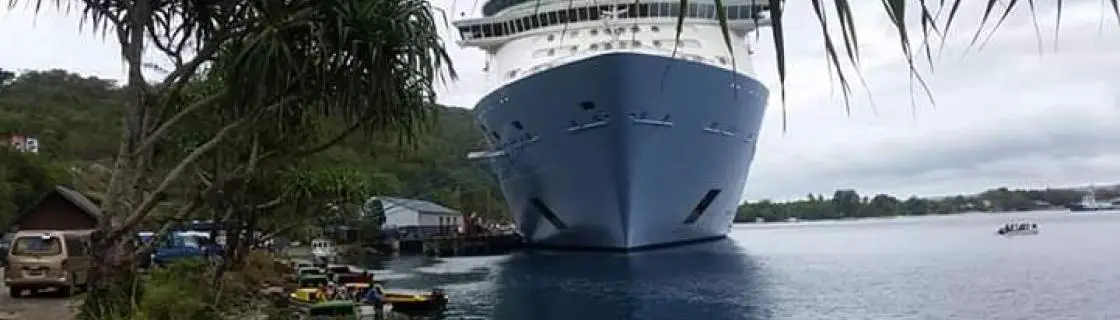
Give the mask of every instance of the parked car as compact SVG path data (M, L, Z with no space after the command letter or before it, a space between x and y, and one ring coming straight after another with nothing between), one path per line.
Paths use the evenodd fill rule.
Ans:
M207 260L214 260L222 257L223 251L222 246L211 240L209 234L205 233L188 231L175 232L166 237L156 245L146 261L141 264L148 266L163 266L174 262L181 259L194 258L199 258ZM149 237L145 239L145 235L137 235L141 241L155 241Z

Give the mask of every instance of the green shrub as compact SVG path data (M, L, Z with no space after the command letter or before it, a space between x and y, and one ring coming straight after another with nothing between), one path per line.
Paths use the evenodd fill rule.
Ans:
M141 297L138 304L143 319L191 320L198 319L215 319L217 307L211 304L215 301L210 286L211 281L207 264L200 260L193 259L175 262L164 268L160 268L153 270L148 280L144 283Z

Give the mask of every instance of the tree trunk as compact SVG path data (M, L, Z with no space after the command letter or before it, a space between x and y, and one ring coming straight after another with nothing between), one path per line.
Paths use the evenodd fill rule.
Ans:
M245 234L245 239L241 243L242 248L238 253L236 261L238 266L242 265L250 252L257 246L257 242L255 232L258 212L255 210L250 210L248 213L249 217L248 217L243 229L242 229Z
M131 252L122 239L111 239L105 236L106 232L100 230L92 235L91 242L91 249L92 264L89 275L86 297L79 315L80 319L96 320L103 319L127 319L136 311L132 308L138 303L141 285L137 274L132 266L132 260L128 254Z

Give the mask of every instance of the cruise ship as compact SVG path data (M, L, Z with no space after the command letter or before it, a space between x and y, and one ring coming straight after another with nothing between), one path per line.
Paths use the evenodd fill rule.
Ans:
M754 154L769 91L753 74L749 35L768 25L769 1L723 1L731 41L725 41L714 1L691 1L683 8L678 0L643 1L623 0L491 0L482 6L482 16L453 22L461 37L459 45L483 50L486 58L485 70L490 91L474 106L474 113L491 149L472 153L467 157L490 162L520 233L530 245L565 248L628 250L675 245L725 237L731 228ZM676 28L680 15L685 17L682 29Z

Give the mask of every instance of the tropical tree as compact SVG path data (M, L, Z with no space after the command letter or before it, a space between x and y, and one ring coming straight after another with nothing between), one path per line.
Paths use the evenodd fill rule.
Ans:
M189 169L235 134L268 129L282 131L317 114L344 120L340 137L355 132L391 132L405 138L418 133L419 124L430 118L435 96L432 86L450 62L436 30L436 20L429 3L419 0L327 1L138 1L110 2L86 0L76 3L87 27L117 37L128 74L126 88L129 98L123 113L123 134L101 206L105 214L94 237L92 284L83 307L84 317L127 316L133 312L127 297L133 274L127 267L130 251L121 250L133 232ZM193 114L220 114L225 121L176 160L159 155L177 146L166 141L170 132ZM186 89L211 64L223 87L199 99L185 99ZM145 49L154 49L172 62L161 81L153 84L142 73L154 65L144 57ZM212 185L217 187L255 173L254 161L244 162ZM312 152L342 138L308 149ZM189 211L192 204L186 203L182 211ZM187 201L198 202L201 196Z
M70 183L69 176L64 168L53 162L46 156L21 152L0 145L0 232L7 230L11 221L17 214L26 210L40 199L44 193L52 189L56 185Z

